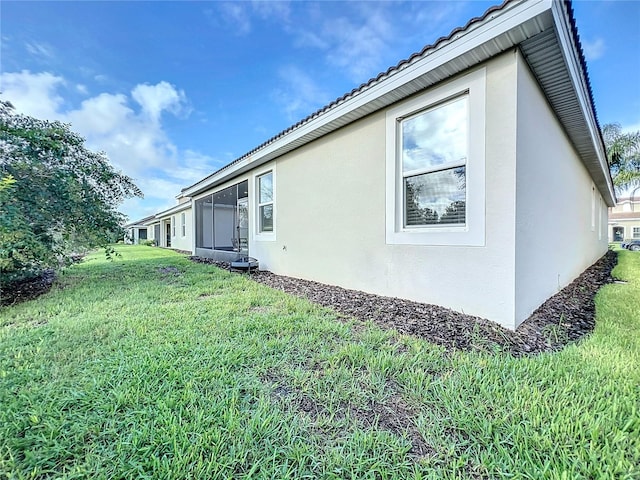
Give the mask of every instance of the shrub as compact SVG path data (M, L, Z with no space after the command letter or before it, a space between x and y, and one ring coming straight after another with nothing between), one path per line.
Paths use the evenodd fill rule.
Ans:
M0 286L38 275L42 270L72 263L71 256L77 252L98 246L105 246L122 237L123 215L114 209L125 199L143 194L130 178L114 170L105 154L92 152L85 147L83 138L71 131L68 124L45 121L14 113L12 104L0 99L0 270Z

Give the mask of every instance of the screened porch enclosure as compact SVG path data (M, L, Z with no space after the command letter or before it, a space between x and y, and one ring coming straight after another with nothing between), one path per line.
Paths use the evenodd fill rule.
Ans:
M196 249L200 249L212 251L248 254L248 181L245 181L199 199L195 201L196 229Z

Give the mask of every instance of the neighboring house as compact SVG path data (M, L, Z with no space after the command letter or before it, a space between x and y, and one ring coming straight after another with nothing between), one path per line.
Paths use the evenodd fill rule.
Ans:
M157 246L161 246L178 250L192 252L193 236L193 217L190 198L178 195L179 204L169 209L155 215L152 225Z
M144 224L147 228L147 238L153 241L155 246L160 246L161 235L160 232L160 222L154 215L147 220Z
M148 239L148 228L146 222L153 218L153 216L149 216L135 222L130 223L124 226L125 232L124 242L127 244L139 244L140 242Z
M340 98L226 166L181 192L193 200L193 251L197 255L229 260L245 253L257 258L262 269L366 292L430 303L493 320L509 328L515 328L538 306L607 252L607 206L614 206L615 198L584 60L570 3L547 0L513 1L494 8Z
M609 209L609 242L620 242L623 240L640 239L640 196L633 196L626 198L620 198L615 206Z

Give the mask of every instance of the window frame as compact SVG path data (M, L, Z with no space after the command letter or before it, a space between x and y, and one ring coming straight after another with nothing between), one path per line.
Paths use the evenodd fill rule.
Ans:
M182 212L181 215L181 237L186 237L186 212Z
M410 178L441 173L460 168L465 168L465 183L466 181L466 169L468 157L468 131L467 134L466 157L462 160L455 160L436 165L424 166L405 171L404 157L402 153L404 149L404 124L408 121L450 105L464 98L467 116L466 121L468 130L469 103L467 92L463 92L461 95L446 99L442 102L431 105L425 109L417 111L406 117L397 119L398 125L397 143L398 141L399 170L402 176L402 224L405 229L421 228L425 227L432 228L438 228L445 225L449 225L460 226L460 222L452 224L426 224L410 225L408 221L407 196L407 182ZM465 205L466 203L466 186L465 188ZM466 214L465 217L465 222L461 222L466 224Z
M386 244L394 244L473 246L485 246L485 156L486 68L482 67L443 85L429 90L401 102L387 111L386 118ZM465 169L466 182L465 195L466 218L464 224L430 224L405 226L405 204L404 181L407 176L402 172L402 121L463 96L467 96L468 113L467 122L468 148ZM446 170L442 165L435 170Z
M176 224L175 215L174 215L172 216L171 217L171 224L172 238L176 238Z
M595 232L596 220L596 200L595 185L592 184L591 195L591 230Z
M640 227L633 226L632 229L632 239L639 239L640 237Z
M253 217L254 233L254 239L258 241L276 241L277 202L276 185L276 164L271 164L268 166L253 173L253 184L254 192L253 197L255 200L255 208L250 209L250 213ZM270 202L260 202L260 178L270 174L272 175L272 197ZM273 225L272 231L262 231L260 219L260 207L270 204L272 205Z

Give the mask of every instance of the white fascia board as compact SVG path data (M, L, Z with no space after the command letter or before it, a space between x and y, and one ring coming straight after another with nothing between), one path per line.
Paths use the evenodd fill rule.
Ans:
M188 209L191 208L191 202L187 202L183 203L176 206L161 212L155 215L155 218L158 219L164 218Z
M194 185L182 192L187 197L201 192L251 168L279 156L279 151L286 150L286 146L343 117L431 71L511 30L551 9L554 0L525 0L506 5L503 9L491 14L484 20L469 27L469 30L459 32L449 40L442 43L423 57L403 66L389 76L374 83L352 97L343 101L292 131L275 140L249 156L217 174Z
M589 135L604 177L606 179L608 196L605 200L608 206L615 206L615 194L603 145L600 139L600 133L589 94L585 78L583 74L581 63L578 57L577 45L575 45L572 31L562 2L552 2L552 11L557 29L559 41L571 80L578 99L580 108L589 130Z

